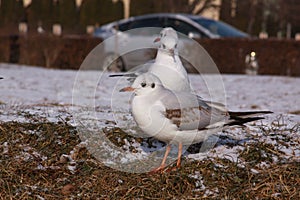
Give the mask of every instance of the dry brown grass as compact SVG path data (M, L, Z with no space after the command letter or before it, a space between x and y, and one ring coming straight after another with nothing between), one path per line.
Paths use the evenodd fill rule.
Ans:
M114 170L103 165L93 158L86 149L79 145L80 141L75 128L64 121L59 123L42 122L28 123L8 122L0 124L0 153L0 179L0 199L131 199L135 198L146 199L197 199L201 198L212 199L300 199L300 164L295 161L281 160L273 163L272 156L281 153L271 145L260 142L244 144L248 146L240 153L240 160L244 160L243 164L234 162L227 159L207 159L199 161L184 159L181 169L167 173L150 175L146 174L132 174ZM266 167L258 167L258 163L267 163ZM75 152L71 160L66 155L70 155L71 151ZM75 171L69 170L68 166L76 166Z

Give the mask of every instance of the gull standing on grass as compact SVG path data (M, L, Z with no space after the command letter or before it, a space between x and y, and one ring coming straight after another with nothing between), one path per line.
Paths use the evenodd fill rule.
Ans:
M189 79L185 68L184 67L178 54L178 36L176 31L170 27L166 27L168 28L163 28L158 37L153 42L160 42L157 53L156 57L153 63L149 64L149 63L144 64L145 67L149 67L145 70L141 70L144 72L150 72L157 76L161 81L165 87L173 91L185 91L187 92L192 91ZM141 72L137 71L138 72L130 73L118 74L110 75L110 77L114 77L121 76L129 77L129 80L133 82L134 80Z
M273 112L267 111L237 112L231 112L227 110L214 107L212 107L190 92L175 92L170 90L165 87L158 77L153 74L148 72L140 75L136 78L132 86L123 88L119 91L134 91L134 96L131 103L132 114L138 126L148 135L167 143L166 151L160 166L151 171L154 172L162 172L165 170L167 157L171 149L171 144L178 145L178 155L176 168L179 168L181 163L182 147L184 145L189 145L206 140L209 136L221 130L227 126L238 125L257 120L263 119L263 117L257 117L256 114L267 114Z

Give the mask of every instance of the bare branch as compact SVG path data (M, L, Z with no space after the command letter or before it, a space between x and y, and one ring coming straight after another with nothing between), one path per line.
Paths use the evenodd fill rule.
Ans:
M194 7L202 2L203 5L195 11L194 9L194 14L200 14L204 12L206 10L210 8L217 8L220 6L216 4L215 1L216 0L195 0L192 5L193 5L193 8L196 8Z

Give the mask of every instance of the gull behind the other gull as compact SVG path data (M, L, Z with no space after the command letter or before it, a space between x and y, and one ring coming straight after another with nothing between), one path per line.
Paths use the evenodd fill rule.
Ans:
M122 76L129 77L129 80L133 82L136 77L140 74L144 72L150 72L157 76L161 81L165 87L173 91L191 91L191 87L189 79L186 70L182 64L181 60L178 54L178 47L177 49L178 41L178 37L177 33L173 28L167 27L160 32L159 37L154 40L154 42L160 42L157 53L156 57L153 63L146 63L144 68L140 71L135 72L131 73L118 74L110 75L110 77ZM146 65L151 65L146 69L144 69L148 66Z
M178 154L176 167L179 168L181 162L182 146L201 142L205 140L211 135L222 130L225 126L239 125L256 120L263 119L263 117L257 117L256 114L267 114L273 112L267 111L237 112L231 112L227 110L214 107L212 107L200 99L195 95L189 92L174 92L164 87L162 83L158 77L151 73L144 73L137 77L131 87L125 87L120 91L134 91L134 96L131 103L132 114L138 126L148 135L167 143L166 151L164 157L160 166L152 171L154 172L163 171L165 167L166 160L171 148L170 144L174 144L178 145Z
M168 27L163 29L160 33L159 37L154 41L160 41L160 45L156 56L155 63L151 65L148 71L157 76L161 81L165 87L173 91L185 91L187 92L191 90L190 82L185 68L184 67L178 54L178 36L176 31L172 28Z

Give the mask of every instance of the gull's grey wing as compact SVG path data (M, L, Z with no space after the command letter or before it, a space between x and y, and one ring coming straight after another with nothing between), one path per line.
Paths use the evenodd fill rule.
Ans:
M226 119L229 119L227 111L216 108L209 105L204 101L200 99L195 95L188 93L173 93L173 95L167 95L161 98L161 102L166 108L163 113L165 117L169 119L181 130L191 130L200 129L198 130L204 129L210 126L210 125L218 123L218 126L225 124Z
M237 125L241 126L246 123L262 119L265 118L258 115L271 114L271 111L256 111L236 112L228 111L223 104L201 100L198 96L187 93L174 93L171 95L169 94L162 97L161 101L165 108L163 112L164 116L170 120L181 130L198 130L215 128L219 128L225 126L232 126Z
M215 113L215 112L211 110L203 109L204 108L200 106L198 107L189 108L183 109L166 109L165 114L165 116L169 119L181 130L197 130L195 129L201 130L213 127L214 126L209 126L215 124L213 125L219 124L216 126L223 126L225 123L227 114L224 112Z

